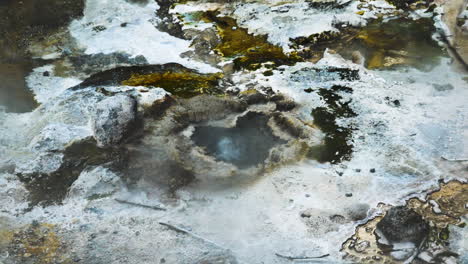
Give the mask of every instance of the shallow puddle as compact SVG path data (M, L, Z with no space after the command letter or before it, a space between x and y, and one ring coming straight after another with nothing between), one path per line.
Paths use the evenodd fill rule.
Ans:
M340 52L346 57L350 58L353 51L358 51L365 57L366 61L365 66L370 69L378 69L387 67L408 65L423 70L430 70L433 66L437 64L441 56L447 56L446 52L437 43L432 37L436 30L433 24L432 18L425 18L414 20L403 18L390 20L387 23L380 20L371 21L368 25L361 29L357 30L356 34L353 39L346 44Z
M0 63L0 107L4 106L7 112L14 112L19 113L31 111L39 105L35 100L31 90L27 86L25 79L26 76L31 72L32 68L31 64L26 62L20 62L18 63Z

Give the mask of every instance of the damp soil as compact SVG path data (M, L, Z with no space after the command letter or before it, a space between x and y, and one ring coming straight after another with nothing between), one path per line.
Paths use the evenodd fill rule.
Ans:
M250 112L238 119L235 127L230 128L207 126L200 126L196 128L192 136L192 140L199 146L204 147L207 154L214 157L218 160L234 164L240 168L246 168L255 166L264 162L269 156L270 149L280 144L287 143L274 135L267 124L270 117L260 113Z

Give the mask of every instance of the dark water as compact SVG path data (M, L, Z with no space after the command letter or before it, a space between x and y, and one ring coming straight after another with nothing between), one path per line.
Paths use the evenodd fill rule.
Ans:
M33 95L26 85L25 77L31 72L31 64L19 61L21 62L9 63L0 63L0 105L6 108L7 112L16 112L18 113L32 111L38 104L34 99Z
M39 62L32 60L28 50L30 43L36 41L40 41L45 36L58 30L60 27L65 26L72 20L82 15L84 4L84 0L1 0L0 2L0 106L4 107L9 112L27 112L32 110L38 105L31 92L26 85L25 78Z
M245 168L257 165L264 162L269 155L270 149L276 145L285 143L286 142L273 135L271 130L267 125L268 117L262 114L250 112L246 115L239 118L235 127L229 128L206 126L197 127L192 137L196 144L205 148L208 154L214 156L219 160L231 163L241 168Z

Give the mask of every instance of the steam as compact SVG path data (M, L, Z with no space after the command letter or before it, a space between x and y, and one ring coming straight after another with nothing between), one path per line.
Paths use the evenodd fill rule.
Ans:
M217 146L217 150L216 154L220 159L228 161L232 161L236 160L236 161L240 160L241 154L241 153L240 149L232 139L227 137L222 137L218 143Z

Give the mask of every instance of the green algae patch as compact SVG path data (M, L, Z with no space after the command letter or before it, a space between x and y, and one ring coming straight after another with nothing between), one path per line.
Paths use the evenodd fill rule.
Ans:
M217 88L218 82L222 77L221 73L204 75L191 72L165 72L163 73L139 74L133 74L129 79L122 82L122 85L135 86L150 86L162 88L176 96L187 98L202 94L219 94L222 92Z
M226 16L222 17L218 16L219 13L215 11L207 11L193 17L200 17L201 21L208 23L214 23L222 42L214 49L218 54L226 58L230 58L234 60L234 66L235 70L246 69L255 70L261 67L263 63L272 62L277 66L282 65L291 65L304 60L295 54L288 55L284 53L282 48L267 42L267 35L257 35L249 34L247 29L238 26L236 20Z

